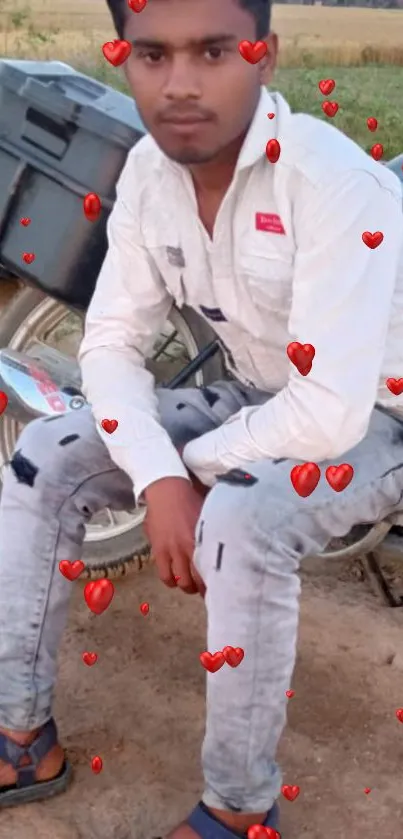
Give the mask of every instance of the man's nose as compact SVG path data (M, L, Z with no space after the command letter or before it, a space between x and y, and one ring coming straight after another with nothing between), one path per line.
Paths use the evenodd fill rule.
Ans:
M167 74L163 90L164 96L169 99L183 100L190 99L199 99L201 95L200 73L198 73L193 61L184 55L177 55L170 64Z

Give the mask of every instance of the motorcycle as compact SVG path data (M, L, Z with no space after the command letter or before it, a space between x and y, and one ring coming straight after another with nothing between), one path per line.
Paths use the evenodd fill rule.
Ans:
M0 113L13 113L7 131L0 130L0 182L5 185L0 203L0 284L14 284L16 292L0 317L0 387L8 395L8 406L0 421L0 465L9 461L23 426L34 418L80 409L85 405L76 355L82 336L84 318L106 250L105 222L113 205L114 188L129 149L145 133L132 100L59 62L0 61ZM190 308L173 306L166 324L147 363L158 384L173 388L186 385L205 385L225 376L222 346L210 326ZM83 557L86 565L83 577L89 579L120 576L140 569L149 556L149 549L142 528L144 510L135 509L122 513L106 510L94 517L86 529ZM77 200L81 202L90 189L88 171L79 178L77 157L73 158L73 173L69 171L69 149L88 126L89 117L98 129L100 112L110 118L111 111L118 126L119 150L106 148L107 183L103 179L97 192L102 195L103 216L90 233L81 212L77 222ZM386 542L403 517L356 527L340 548L330 544L323 557L346 558L362 555L368 578L391 606L403 605L403 597L397 597L391 590L378 563L377 548ZM21 266L21 253L24 249L24 224L36 210L41 213L42 229L37 232L39 242L49 241L51 255L38 262L35 272L28 264ZM63 226L54 222L54 193L59 199L72 205ZM403 155L386 164L403 179ZM62 237L69 241L69 249L55 255L56 244ZM47 190L53 201L43 200ZM70 245L77 241L76 253Z

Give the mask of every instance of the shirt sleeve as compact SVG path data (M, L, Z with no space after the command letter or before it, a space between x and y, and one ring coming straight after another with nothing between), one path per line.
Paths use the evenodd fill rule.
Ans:
M216 476L236 467L245 468L263 458L286 458L315 462L339 458L364 438L376 399L399 261L403 243L403 222L401 189L398 180L385 178L383 186L374 175L364 171L349 171L341 176L329 176L328 182L315 189L309 185L303 189L293 210L297 249L294 267L293 298L288 327L291 341L313 344L316 352L310 373L304 378L290 362L288 383L262 406L243 408L220 427L187 444L182 455L186 465L206 486L213 486ZM373 250L364 245L362 234L366 231L384 233L383 243Z
M83 383L83 393L91 405L99 433L115 463L131 477L137 502L145 487L158 479L170 476L189 478L188 473L168 434L161 425L153 375L145 369L145 360L166 320L173 302L142 241L138 209L135 205L136 179L132 156L130 155L118 183L116 201L108 222L108 249L87 314L84 335L79 354ZM102 419L114 419L118 421L117 429L111 434L106 433L101 426Z

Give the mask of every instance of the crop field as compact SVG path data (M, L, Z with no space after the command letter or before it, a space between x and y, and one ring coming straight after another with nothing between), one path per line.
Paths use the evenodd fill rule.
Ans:
M368 150L374 142L383 142L386 159L403 151L403 10L275 5L273 9L273 27L280 37L279 69L273 86L285 95L293 108L323 117L318 82L321 78L334 78L337 86L331 97L339 102L339 110L333 122ZM43 0L32 0L29 4L0 0L0 55L24 58L41 58L63 60L80 70L125 90L122 70L109 67L101 52L102 44L116 36L104 0ZM375 135L368 131L366 123L367 116L377 116L379 128Z

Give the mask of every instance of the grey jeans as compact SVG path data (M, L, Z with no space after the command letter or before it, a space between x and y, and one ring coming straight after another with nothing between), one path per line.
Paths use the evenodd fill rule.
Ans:
M310 497L302 499L291 486L290 471L295 462L262 460L249 466L258 482L245 487L218 482L206 498L197 527L195 564L207 587L208 638L205 648L213 653L228 645L244 648L245 656L238 668L225 667L207 677L207 717L202 759L205 780L204 803L213 807L254 812L269 810L281 789L281 772L275 761L276 748L286 720L286 692L290 685L295 661L300 590L299 563L306 555L323 551L330 538L344 535L357 523L376 521L392 511L403 509L403 423L375 408L366 438L341 460L352 464L356 475L344 492L333 492L323 475L328 463L321 463L322 479ZM130 478L113 464L88 409L53 418L37 419L24 429L11 462L5 469L0 515L0 725L17 730L33 729L49 720L56 677L57 652L66 621L72 585L58 571L60 559L80 559L85 525L91 515L107 506L119 510L134 506ZM220 382L208 388L159 391L161 421L177 445L216 427L244 405L262 404L270 395L229 382Z

